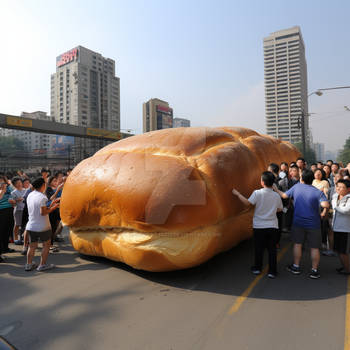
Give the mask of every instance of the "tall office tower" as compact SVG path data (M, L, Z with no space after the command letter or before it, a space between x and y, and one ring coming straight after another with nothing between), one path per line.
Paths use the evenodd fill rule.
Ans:
M174 118L173 121L173 128L182 127L190 127L190 120L183 118Z
M155 98L153 98L143 104L143 132L145 132L173 127L173 109L169 107L168 102Z
M120 79L115 76L115 64L114 60L104 57L100 54L83 47L79 46L55 58L56 60L56 73L51 75L51 116L58 122L72 124L82 126L112 130L120 130ZM106 142L98 142L90 140L84 140L78 147L90 148L83 157L91 154L99 148L103 146Z
M301 116L303 112L304 115L304 126L306 143L308 140L309 130L308 111L307 88L307 66L305 56L305 47L301 32L300 27L296 26L291 28L272 33L263 40L264 51L265 102L266 114L266 126L267 134L285 140L292 142L300 142L302 139Z

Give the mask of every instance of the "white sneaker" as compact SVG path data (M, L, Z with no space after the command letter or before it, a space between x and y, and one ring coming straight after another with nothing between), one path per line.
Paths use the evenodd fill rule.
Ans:
M44 271L50 270L54 268L56 266L53 264L43 264L45 265L40 265L37 267L37 271L41 272Z
M35 269L38 265L37 263L33 262L30 264L25 264L25 271L31 271Z
M332 250L324 250L326 251L322 251L322 255L330 257L334 257L338 255Z

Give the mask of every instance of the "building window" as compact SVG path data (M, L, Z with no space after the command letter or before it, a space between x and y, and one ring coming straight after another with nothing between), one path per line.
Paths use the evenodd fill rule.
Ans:
M276 40L280 40L288 38L290 38L294 37L299 38L299 33L293 33L291 34L285 35L277 37L276 36ZM299 40L294 40L297 41Z

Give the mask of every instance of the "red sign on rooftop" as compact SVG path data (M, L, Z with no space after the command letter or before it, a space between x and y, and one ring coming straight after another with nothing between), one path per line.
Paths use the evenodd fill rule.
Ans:
M172 114L172 108L167 107L159 105L155 106L157 107L157 111L164 112L162 113Z
M75 48L57 57L56 62L56 66L59 67L64 65L78 58L78 50L79 49Z

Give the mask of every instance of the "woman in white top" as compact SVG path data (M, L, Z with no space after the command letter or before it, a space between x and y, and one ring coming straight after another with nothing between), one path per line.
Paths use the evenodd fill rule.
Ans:
M328 197L329 187L329 183L326 179L326 175L324 171L321 169L316 169L317 170L314 173L315 180L314 178L312 185L317 188L321 191Z

